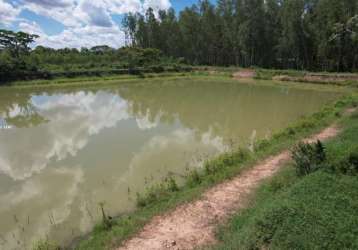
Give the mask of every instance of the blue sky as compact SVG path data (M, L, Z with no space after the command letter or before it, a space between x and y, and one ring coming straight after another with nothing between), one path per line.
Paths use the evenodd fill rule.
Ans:
M40 45L57 48L66 47L89 47L103 44L107 44L113 47L119 47L124 45L124 35L120 26L122 17L125 13L132 12L143 12L146 8L151 7L156 11L160 9L166 9L172 7L178 12L186 7L197 3L197 0L0 0L0 28L23 31L36 34L40 36L35 45Z

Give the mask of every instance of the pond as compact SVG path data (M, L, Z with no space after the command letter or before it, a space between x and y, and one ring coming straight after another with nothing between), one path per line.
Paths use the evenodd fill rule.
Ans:
M171 175L179 179L191 169L201 167L204 160L229 150L233 145L247 147L258 139L268 137L303 116L319 110L324 104L337 98L338 93L293 88L239 83L229 80L158 80L152 79L137 83L96 88L0 88L0 249L29 249L34 241L46 238L65 244L91 230L100 219L99 202L104 202L107 213L114 216L135 209L136 192L142 193L147 187Z

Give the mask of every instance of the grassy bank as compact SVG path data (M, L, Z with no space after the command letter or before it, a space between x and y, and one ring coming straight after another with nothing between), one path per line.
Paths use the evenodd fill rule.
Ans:
M270 181L262 185L246 210L240 212L232 218L228 226L221 228L218 235L222 243L212 249L341 249L358 249L358 232L357 228L358 218L358 111L352 117L343 119L340 123L344 130L338 137L325 144L327 158L315 172L299 177L293 164L289 165Z
M0 88L14 87L18 88L45 87L72 87L93 86L97 86L114 85L122 83L143 82L144 78L146 80L159 79L170 80L179 78L182 79L186 77L218 78L219 80L224 79L229 80L231 75L223 72L213 75L206 71L198 70L188 72L179 72L153 73L149 73L137 75L119 75L97 76L86 77L64 78L58 78L50 80L42 80L44 79L37 80L15 81L8 85L0 85Z
M130 74L127 72L123 72L120 74L116 74L108 72L105 74L81 74L70 76L59 75L50 79L40 79L16 81L9 82L5 85L0 85L1 86L15 86L19 87L46 86L67 86L90 85L114 84L120 81L127 81L138 80L148 78L167 78L189 76L216 77L225 78L231 78L234 73L243 69L236 67L229 67L225 68L221 67L211 67L199 66L197 67L185 67L177 69L171 69L160 71L142 70L144 71L136 71ZM274 70L255 68L255 80L267 80L277 82L286 83L290 85L294 83L299 84L303 82L306 83L320 84L320 87L325 86L358 88L358 74L343 74L322 72L320 73L315 73L306 71L286 70ZM242 81L248 81L248 79L242 79Z
M82 239L77 240L74 245L76 249L105 249L117 246L123 241L135 233L154 216L168 211L174 208L179 204L190 201L198 197L208 188L214 185L239 174L243 170L252 166L255 162L292 145L299 139L307 136L318 131L336 120L340 118L342 111L348 107L356 104L356 97L345 97L339 101L326 107L319 112L311 116L302 119L283 131L275 135L269 140L264 140L256 143L254 154L242 149L234 149L230 152L223 155L214 160L206 162L204 170L200 172L195 171L188 174L184 181L183 185L177 185L176 180L169 178L166 182L151 188L144 194L139 194L137 199L138 209L133 213L121 216L111 221L110 226L105 223L101 223L95 227L92 233Z
M145 67L129 69L102 69L80 70L73 71L69 70L65 71L35 72L29 72L25 74L19 79L15 79L3 82L0 79L0 86L26 85L41 84L58 83L67 82L90 81L98 81L98 79L103 80L121 78L139 78L147 76L156 75L162 75L184 73L188 73L193 71L195 69L193 67L184 65L177 65L171 67L161 66L157 66Z
M87 77L65 78L60 78L49 80L38 80L16 81L12 82L9 86L14 87L23 87L44 86L68 86L91 85L97 85L112 84L121 81L126 81L146 79L155 78L167 78L187 76L195 75L195 73L189 73L184 72L182 73L151 73L140 75L120 75L98 76Z

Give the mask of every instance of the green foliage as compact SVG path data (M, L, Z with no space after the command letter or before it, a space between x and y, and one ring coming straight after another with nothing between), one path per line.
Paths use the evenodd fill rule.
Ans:
M199 173L195 168L194 170L190 171L187 177L187 182L186 184L190 187L194 187L201 184L202 180L202 178Z
M144 207L155 204L157 202L164 199L169 196L173 193L177 192L180 190L177 184L175 179L171 176L165 179L162 183L149 187L143 195L137 193L137 197L136 202L138 207Z
M341 159L340 161L336 163L331 165L331 170L335 171L334 172L346 175L352 175L350 176L358 175L358 148L356 148L354 152L349 153L348 157Z
M7 49L11 51L12 55L16 57L16 58L20 57L21 53L26 53L30 50L29 45L29 44L33 43L35 39L39 37L38 35L23 33L25 32L15 32L7 30L0 29L0 50Z
M352 115L353 120L354 119L358 119L358 109L354 111Z
M229 168L241 163L242 163L250 159L250 155L249 151L241 148L231 152L223 154L216 159L214 160L207 161L204 166L205 172L207 175L214 174L221 171L225 168Z
M324 146L320 141L316 141L318 142L313 144L303 143L299 143L292 151L292 157L294 161L294 165L298 176L304 176L309 174L317 170L322 167L322 165L326 159L326 155Z
M37 241L37 242L33 244L32 250L61 250L61 247L57 246L56 244L52 243L47 240L41 240Z
M179 191L179 188L175 180L171 175L169 178L167 178L166 182L167 190L171 192L175 192Z
M182 60L177 60L171 57L164 56L160 50L151 48L123 47L118 49L113 49L106 45L98 46L88 49L83 47L81 50L67 48L59 49L46 48L40 45L31 51L28 46L36 37L36 36L20 32L16 33L0 29L0 83L13 80L42 79L46 79L62 77L97 76L119 74L160 73L166 71L182 71L187 69L180 64ZM8 33L11 34L11 40L9 37Z
M110 230L112 228L113 224L112 218L105 213L105 208L104 210L105 202L99 202L99 204L98 204L100 208L102 215L102 225L105 230Z
M245 1L241 0L219 0L215 6L206 0L182 10L176 19L174 10L162 11L156 19L152 9L148 9L145 15L140 13L128 15L125 19L124 25L130 44L144 48L156 48L162 50L165 54L176 58L184 57L186 61L192 64L207 65L219 65L258 66L272 68L284 68L329 71L350 71L357 70L358 14L357 0L347 0L343 2L336 0L270 0L266 1L260 0Z

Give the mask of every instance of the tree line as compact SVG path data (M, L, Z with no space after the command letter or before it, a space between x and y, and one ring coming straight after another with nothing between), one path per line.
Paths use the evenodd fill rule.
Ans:
M6 30L0 30L0 83L15 80L60 77L89 76L108 74L131 73L140 73L139 70L151 72L159 72L164 71L166 67L175 70L180 70L181 62L177 59L166 57L159 49L151 48L129 47L123 47L116 49L110 47L106 45L97 46L90 48L80 48L82 49L71 48L55 49L42 46L38 46L34 48L29 47L38 37L37 35L29 34L22 32L17 32Z
M211 4L209 0L201 0L197 4L186 8L177 15L173 9L163 10L156 14L152 9L148 9L145 14L133 13L126 15L123 21L127 43L132 46L143 48L156 48L162 51L166 55L178 58L183 57L189 64L208 65L219 65L223 66L236 65L245 67L252 66L271 68L284 68L331 71L353 71L358 69L358 0L218 0L216 5Z
M127 69L150 68L151 71L160 72L167 66L180 70L181 64L227 66L232 65L246 67L255 66L267 68L293 69L319 71L358 71L358 0L220 0L214 5L208 0L201 0L196 4L186 8L178 14L172 9L155 12L150 8L144 13L131 13L124 16L122 26L126 36L126 46L116 49L105 45L79 49L73 48L54 49L41 46L30 48L31 44L39 37L36 35L0 29L0 82L19 79L46 78L53 76L68 76L108 74L123 72Z

